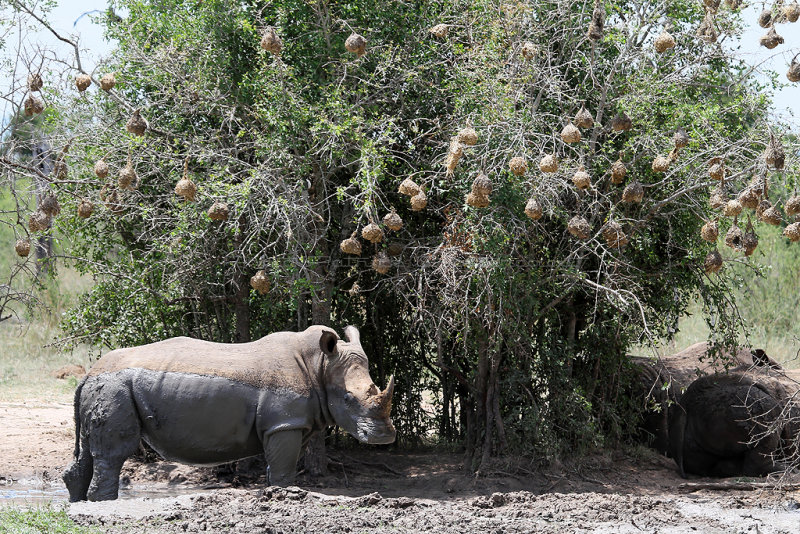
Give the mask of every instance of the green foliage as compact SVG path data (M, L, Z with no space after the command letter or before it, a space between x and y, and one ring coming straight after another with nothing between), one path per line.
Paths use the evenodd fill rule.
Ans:
M785 182L763 165L768 102L740 63L694 36L703 12L695 2L675 1L666 8L680 46L665 55L652 50L652 38L668 20L660 3L607 3L606 36L597 44L585 38L590 3L434 2L430 3L254 1L117 0L111 7L129 13L125 19L108 21L108 32L119 44L101 70L119 74L113 98L99 92L73 99L62 130L72 138L70 179L59 184L66 215L56 219L76 267L99 282L64 319L69 334L114 348L185 334L220 341L245 341L275 330L304 328L312 322L359 325L377 383L396 375L395 417L402 442L413 443L429 434L464 443L475 468L495 451L513 449L549 454L586 449L626 435L633 420L626 400L628 348L642 340L668 336L693 299L703 300L721 343L735 342L738 321L730 299L737 276L706 277L702 259L712 248L698 236L704 220L718 216L709 207L708 159L723 156L730 171L726 194L735 194L750 179ZM405 225L379 244L364 243L362 257L343 255L338 243L371 222L378 222L394 206ZM583 104L591 111L597 126L583 130L582 142L568 145L557 135ZM464 201L478 172L486 172L494 186L489 208L473 208ZM397 189L404 178L413 178L426 192L429 207L417 212ZM690 146L674 153L667 173L653 171L653 158L670 153L678 126L690 133ZM377 275L370 262L392 244L401 246L388 276ZM139 107L152 128L141 138L126 134L122 124ZM140 177L137 190L117 190L116 173L130 159ZM279 58L259 48L260 33L271 25L284 42ZM367 53L361 58L346 51L343 42L352 31L367 37ZM198 185L196 202L184 202L172 192L182 176ZM273 285L267 296L249 290L248 278L263 268ZM617 248L603 236L608 222L620 223L630 244ZM214 201L226 201L232 214L226 222L211 221L205 213ZM568 220L582 216L592 229L588 239L576 239L567 230ZM644 185L644 203L623 202L622 189L635 180ZM625 185L612 184L608 168L621 156L629 172ZM99 205L90 220L74 217L76 203L87 197ZM479 133L476 146L459 146L453 138L468 124ZM633 131L617 132L607 125L622 111L633 119ZM544 217L533 223L522 210L532 196L544 207ZM525 156L530 169L525 177L510 173L508 163L512 156ZM547 153L559 157L557 173L538 172L536 163ZM582 164L594 186L578 191L570 178ZM121 195L121 212L103 208L100 190ZM91 166L103 156L113 171L105 181L94 177ZM447 38L432 37L427 29L442 21L450 26ZM719 22L735 29L738 15L724 11ZM524 41L537 51L529 60L519 55Z

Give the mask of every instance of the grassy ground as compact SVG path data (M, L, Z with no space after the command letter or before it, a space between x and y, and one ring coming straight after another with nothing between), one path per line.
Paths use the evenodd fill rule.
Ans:
M56 505L46 504L47 505L25 507L19 506L6 506L0 507L0 532L11 534L101 534L100 529L78 526L68 517L64 508Z

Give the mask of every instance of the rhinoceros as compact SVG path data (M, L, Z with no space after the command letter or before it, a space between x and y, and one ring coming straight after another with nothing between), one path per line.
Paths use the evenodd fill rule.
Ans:
M385 444L393 442L396 434L390 416L394 377L381 392L370 378L367 360L356 327L348 326L341 341L333 329L314 325L302 332L277 332L250 343L223 344L182 337L109 352L96 363L77 387L74 404L76 429L74 459L62 475L72 501L117 499L121 466L137 450L140 438L168 460L197 465L214 465L265 453L268 484L285 485L293 483L300 450L312 433L336 424L364 443Z
M687 472L703 476L729 477L734 476L761 476L784 468L783 460L792 455L800 433L800 409L797 404L800 386L784 372L777 372L744 366L725 373L716 373L698 378L686 390L675 409L671 411L669 435L670 451L683 478Z

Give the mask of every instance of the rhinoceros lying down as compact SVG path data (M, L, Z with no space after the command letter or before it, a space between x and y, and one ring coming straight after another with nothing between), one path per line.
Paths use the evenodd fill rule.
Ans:
M141 438L166 459L190 464L214 465L264 453L268 464L267 475L269 484L286 485L294 481L296 465L303 444L314 431L336 424L364 443L383 444L394 442L395 431L390 418L393 377L382 393L369 376L367 358L360 343L358 329L347 326L343 342L331 328L313 326L302 332L278 332L247 344L221 344L181 337L142 346L115 350L102 357L78 386L75 396L76 443L73 462L62 474L72 501L117 499L120 471L124 461L136 451Z

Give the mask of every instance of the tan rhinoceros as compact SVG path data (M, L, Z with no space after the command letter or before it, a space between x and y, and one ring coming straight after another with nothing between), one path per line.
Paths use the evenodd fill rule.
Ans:
M73 461L63 474L72 501L117 499L121 466L143 439L166 459L190 464L213 465L265 453L269 484L287 485L293 482L301 447L313 432L336 424L364 443L384 444L393 442L396 433L390 418L393 377L382 393L373 382L368 371L368 362L355 327L346 327L343 342L330 327L313 326L302 332L277 332L250 343L222 344L181 337L142 346L115 350L102 357L79 384L75 394L76 441Z

